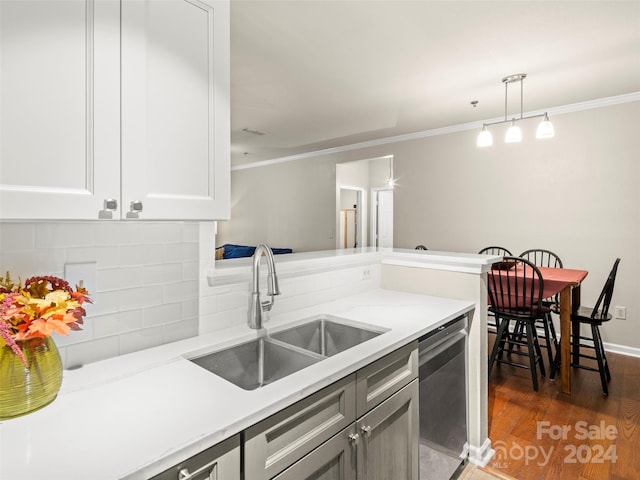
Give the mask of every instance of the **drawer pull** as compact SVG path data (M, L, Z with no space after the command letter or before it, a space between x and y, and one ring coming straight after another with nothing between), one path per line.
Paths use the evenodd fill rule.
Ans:
M354 446L358 444L360 436L356 433L353 433L348 435L349 442Z
M372 429L372 427L370 426L362 426L361 428L361 432L363 436L370 437Z
M178 476L178 480L199 480L197 477L209 468L212 468L208 476L204 477L200 477L201 480L218 480L218 475L217 460L216 460L208 464L195 471L194 473L190 473L187 468L183 468L179 471Z

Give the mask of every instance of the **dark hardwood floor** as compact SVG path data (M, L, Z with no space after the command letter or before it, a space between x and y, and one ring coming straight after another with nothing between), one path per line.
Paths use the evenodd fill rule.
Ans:
M505 365L496 364L489 380L489 436L496 454L488 467L520 480L640 480L640 358L607 353L612 379L609 385L609 397L602 396L598 373L574 368L572 372L572 395L561 393L559 379L554 382L542 376L539 391L534 393L529 371Z

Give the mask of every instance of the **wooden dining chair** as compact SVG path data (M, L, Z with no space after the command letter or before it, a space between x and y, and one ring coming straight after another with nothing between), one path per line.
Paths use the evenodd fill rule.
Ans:
M545 370L535 324L536 320L543 319L550 309L542 304L543 280L541 273L533 263L523 258L508 256L503 260L513 267L493 270L487 275L487 281L490 304L489 310L494 314L498 321L497 336L489 360L489 376L495 363L504 363L521 368L530 368L534 391L538 390L537 368L539 367L541 375L545 377ZM524 326L523 340L509 334L510 325L512 321L520 323ZM529 361L528 365L511 361L512 355L527 356ZM526 353L511 347L526 347ZM505 352L509 353L505 359Z
M537 321L536 326L538 333L538 338L542 337L544 341L540 346L546 349L551 373L550 378L555 378L555 370L557 366L554 360L559 348L559 345L554 324L551 316L551 312L558 314L560 313L559 304L559 294L556 294L553 298L543 299L543 305L550 308L550 312L544 318ZM542 249L530 249L521 253L519 256L528 260L539 267L563 268L563 263L559 256L550 250ZM523 325L518 325L516 329L517 334L522 335L523 329Z
M599 328L603 323L611 320L612 316L609 312L612 297L620 258L617 258L614 263L595 305L593 308L580 307L576 312L572 313L571 321L591 326L591 337L579 335L579 338L572 338L572 344L577 342L581 351L584 347L595 351L595 356L579 353L579 357L595 360L597 364L597 369L587 365L571 363L573 367L599 372L601 381L603 395L608 395L608 383L611 379L611 376Z
M500 256L512 256L512 253L507 249L503 247L497 246L491 246L481 249L477 254L484 254ZM496 319L492 312L489 311L487 315L487 331L492 334L496 334L498 328Z

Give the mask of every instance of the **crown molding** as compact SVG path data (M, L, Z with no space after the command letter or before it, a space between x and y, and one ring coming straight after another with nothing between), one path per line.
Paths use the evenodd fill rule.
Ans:
M503 116L492 119L488 119L461 124L378 139L342 146L308 152L230 167L232 171L262 167L282 163L355 150L371 147L419 139L441 135L482 128L482 125L503 120ZM543 114L558 115L628 103L640 101L640 91L632 93L554 107L548 109L525 112L524 116L530 116Z

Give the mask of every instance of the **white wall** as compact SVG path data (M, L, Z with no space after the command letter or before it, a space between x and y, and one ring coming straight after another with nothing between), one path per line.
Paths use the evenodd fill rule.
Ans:
M232 231L225 231L221 238L246 239L253 242L264 240L288 241L300 250L332 249L335 241L326 239L326 231L335 228L335 163L393 155L396 184L394 203L394 246L411 248L422 242L431 249L476 252L488 244L502 244L517 254L528 248L547 248L559 254L567 267L584 268L590 272L582 288L584 305L593 304L616 257L622 257L613 303L627 307L627 321L614 320L602 330L605 342L640 348L640 284L634 277L640 266L640 138L637 131L640 120L640 102L623 104L552 116L556 131L555 139L534 140L536 120L523 122L523 143L506 145L502 141L503 132L494 131L495 146L480 150L474 145L478 131L467 131L384 145L258 168L232 172ZM312 212L308 216L292 215L290 202L295 202L295 211ZM267 220L280 226L279 230L265 227ZM308 236L300 234L307 229L315 233ZM269 190L262 184L269 179ZM285 234L293 229L298 235Z
M529 248L548 248L562 257L565 267L585 269L590 272L582 287L582 304L590 306L594 304L616 256L622 258L612 304L627 306L627 320L613 320L602 329L605 342L640 348L640 284L635 276L640 267L640 138L638 130L640 103L636 102L553 117L557 137L549 140L534 140L535 121L531 123L521 144L503 144L501 136L494 134L494 146L483 150L475 147L476 132L471 131L434 137L401 145L393 157L397 179L394 233L397 247L408 247L425 240L431 249L476 252L486 245L504 245L516 255Z
M61 353L65 367L75 366L198 335L199 305L199 247L199 223L167 222L108 222L0 222L0 272L10 270L12 277L25 279L35 275L55 275L63 278L65 263L96 262L96 290L89 293L95 304L88 306L88 313L82 331L71 332L69 336L56 336L55 341ZM212 246L209 251L212 259L213 251Z
M335 216L336 198L335 163L326 157L311 162L301 161L278 164L265 168L234 171L231 178L231 221L218 222L217 246L227 243L254 245L266 241L273 248L291 248L295 251L326 250L335 248L336 222Z
M312 159L281 163L266 167L232 171L231 179L231 220L218 222L216 242L218 246L228 243L250 245L266 242L273 247L293 248L296 252L336 249L337 221L336 199L339 192L336 188L336 163L365 160L361 169L352 171L347 165L345 176L338 183L367 189L384 185L389 169L387 158L374 158L380 155L363 156L359 150L356 155L346 156L344 161L340 156L323 156ZM370 200L367 196L367 205Z

